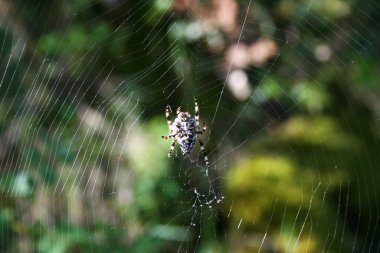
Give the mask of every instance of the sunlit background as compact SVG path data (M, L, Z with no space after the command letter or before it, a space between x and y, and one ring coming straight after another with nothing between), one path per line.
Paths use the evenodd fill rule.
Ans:
M259 0L255 1L221 0L65 0L0 0L0 252L78 252L269 252L380 252L380 171L380 46L380 3L376 0ZM161 139L170 132L165 117L165 106L170 105L172 121L179 106L194 115L194 96L198 97L201 123L206 122L207 130L201 137L211 162L207 169L198 144L189 155L183 155L177 146L172 157L168 158L171 141Z

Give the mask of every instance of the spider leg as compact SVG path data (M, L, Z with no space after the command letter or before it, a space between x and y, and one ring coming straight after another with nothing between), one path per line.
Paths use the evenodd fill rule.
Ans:
M171 125L172 123L170 119L170 109L169 105L167 105L165 111L165 115L169 129L171 130Z
M174 137L171 135L167 135L169 136L160 136L165 140L167 140Z
M202 152L204 159L205 162L207 167L208 167L209 163L209 161L207 153L206 153L204 145L202 141L198 138L197 138L200 145L200 148Z
M203 133L206 131L207 127L205 123L203 123L202 132Z
M205 132L207 128L206 124L204 122L203 125L202 130L198 127L196 132L197 134L201 134L205 133Z
M176 114L178 115L181 111L181 107L180 105L177 109Z
M168 157L171 157L172 155L172 153L175 147L175 145L177 141L177 139L174 139L171 145L168 153Z
M200 128L199 127L199 109L197 99L194 95L195 112L195 115L196 127Z

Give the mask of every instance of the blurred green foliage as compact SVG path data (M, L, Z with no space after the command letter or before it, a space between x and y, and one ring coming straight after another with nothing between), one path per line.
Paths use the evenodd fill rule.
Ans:
M221 1L173 0L128 1L110 0L52 1L4 0L0 5L0 251L5 252L257 252L377 252L380 187L378 183L380 96L379 76L378 17L380 6L375 0L358 1L326 0ZM198 147L189 158L183 158L177 147L171 160L166 157L171 142L159 138L169 132L163 112L167 103L172 107L174 117L177 107L193 113L193 98L196 94L199 100L201 121L207 123L209 131L202 137L210 154L211 167L206 171Z

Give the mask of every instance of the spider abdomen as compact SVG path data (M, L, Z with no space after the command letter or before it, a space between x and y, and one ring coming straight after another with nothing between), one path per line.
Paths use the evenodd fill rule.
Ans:
M185 153L190 153L192 150L194 146L196 141L196 137L192 134L188 134L190 135L186 135L179 139L178 142L180 146L182 152Z
M178 140L178 145L179 143L182 152L185 153L190 153L192 150L196 142L197 135L195 131L195 122L194 118L190 117L186 117L179 120L178 119L177 126L178 136L180 137Z

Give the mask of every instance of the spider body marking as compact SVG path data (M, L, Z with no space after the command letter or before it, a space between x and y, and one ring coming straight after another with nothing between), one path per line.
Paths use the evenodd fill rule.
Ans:
M180 112L175 120L173 126L172 124L173 133L175 133L178 137L178 143L181 149L182 153L190 153L193 148L195 145L197 134L194 130L196 129L195 120L196 119L192 118L190 114L186 112Z
M193 149L197 140L198 140L207 167L209 163L207 154L205 151L203 143L200 139L199 135L204 133L206 129L205 123L201 130L199 123L199 110L196 96L194 97L195 109L195 115L193 118L189 112L182 112L180 106L177 110L177 116L172 124L172 122L170 119L170 107L168 106L166 107L165 114L170 133L170 135L166 136L162 136L165 140L172 138L173 140L168 153L168 157L171 157L173 151L176 143L178 142L179 145L183 154L189 154Z

